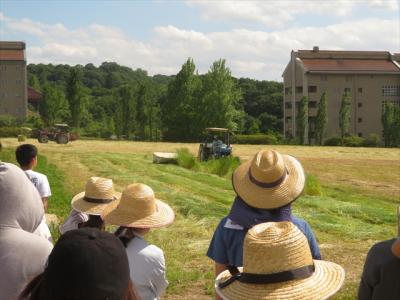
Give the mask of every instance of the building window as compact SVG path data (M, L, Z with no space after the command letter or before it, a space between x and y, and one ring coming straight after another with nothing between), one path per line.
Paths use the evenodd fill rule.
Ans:
M291 109L292 107L292 103L290 102L285 102L285 108L287 109Z
M20 98L22 96L18 93L15 94L16 98Z
M400 86L398 85L392 85L388 86L383 86L382 89L382 95L385 96L400 96Z
M298 86L297 88L296 86L296 93L302 93L303 91L303 87L302 86Z
M400 107L400 101L387 101L385 100L381 102L382 108L382 112L386 111L385 110L385 107L386 103L391 103L396 106Z
M359 102L358 103L358 108L361 108L363 105L363 103Z
M308 86L308 91L309 93L313 93L317 92L317 86Z
M289 95L290 93L290 88L288 87L286 88L285 89L285 95Z
M328 81L328 79L327 75L320 75L320 80L323 81Z
M22 82L22 80L21 79L17 79L16 82L16 84L21 84Z
M363 89L362 88L358 88L358 92L361 93L363 92Z
M345 81L348 82L352 81L353 80L353 76L351 75L346 75L345 77Z
M364 120L362 118L358 118L358 123L360 123Z
M348 87L344 89L344 93L346 94L349 94L351 92L351 88L348 88Z
M359 137L362 137L363 135L360 131L358 134Z
M1 94L2 98L6 98L8 96L7 93L8 92L4 92L2 93Z
M16 70L19 71L21 70L21 66L16 66Z
M286 117L286 123L290 124L292 119L291 117Z
M308 106L310 108L316 108L317 106L317 102L315 101L309 101Z
M6 79L2 79L1 81L1 85L6 85L7 84L7 80Z

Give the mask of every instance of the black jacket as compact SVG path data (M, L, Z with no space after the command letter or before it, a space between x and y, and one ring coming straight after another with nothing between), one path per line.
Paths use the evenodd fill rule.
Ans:
M391 240L385 241L375 244L370 250L367 256L362 275L358 293L358 300L400 300L400 258L394 256L391 250L392 245L396 239Z

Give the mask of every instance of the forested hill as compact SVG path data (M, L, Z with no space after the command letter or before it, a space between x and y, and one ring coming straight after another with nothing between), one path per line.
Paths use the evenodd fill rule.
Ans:
M192 59L187 59L178 74L169 76L163 75L149 76L145 70L126 67L113 62L104 62L99 67L89 64L82 66L32 64L28 65L28 84L43 93L43 99L39 108L40 118L47 126L59 122L66 122L79 130L82 135L108 138L112 135L147 140L158 139L188 141L196 139L206 126L227 127L238 133L250 134L272 132L281 132L282 124L282 83L270 81L261 81L245 78L234 78L223 60L215 61L206 74L199 75Z

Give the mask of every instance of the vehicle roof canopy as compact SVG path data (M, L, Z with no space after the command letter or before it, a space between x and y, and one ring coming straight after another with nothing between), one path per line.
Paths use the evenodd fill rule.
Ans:
M206 131L210 131L221 132L229 132L230 130L226 128L216 128L212 127L210 128L205 128Z
M54 126L59 127L68 127L68 125L66 124L54 124Z

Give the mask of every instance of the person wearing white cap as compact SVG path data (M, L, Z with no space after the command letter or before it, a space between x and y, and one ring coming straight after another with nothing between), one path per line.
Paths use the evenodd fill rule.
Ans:
M313 259L321 259L320 251L314 235L307 222L293 215L291 209L291 203L299 197L304 189L305 175L300 162L292 156L280 154L276 151L261 150L250 160L240 165L234 172L232 178L232 185L237 195L232 205L229 215L221 220L212 238L207 254L215 263L215 271L217 275L231 265L239 267L243 264L243 241L248 230L258 224L265 222L291 221L304 233L307 238Z
M146 300L160 299L168 284L166 277L165 261L163 251L155 245L148 244L144 237L152 228L167 226L173 222L175 216L173 211L169 205L155 197L153 190L149 186L139 183L135 183L126 187L123 191L120 199L115 202L110 204L103 210L102 217L106 223L120 226L115 234L119 237L125 246L130 267L130 273L131 279L135 286L141 299Z

